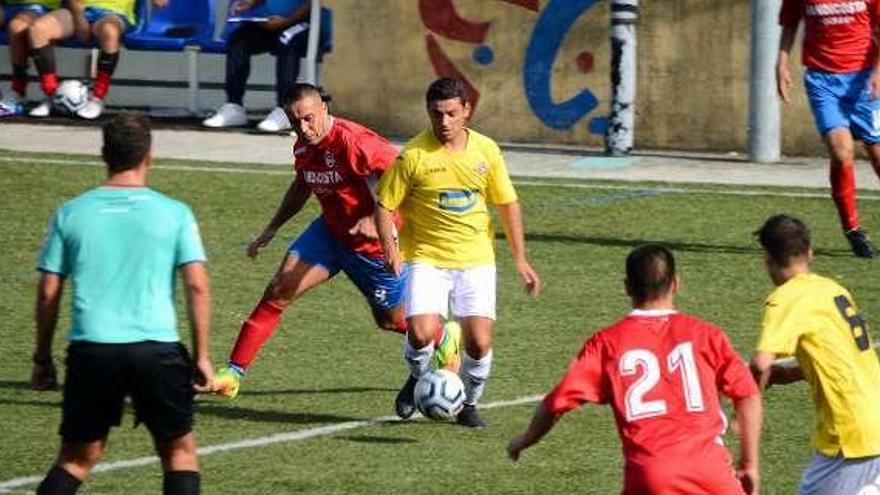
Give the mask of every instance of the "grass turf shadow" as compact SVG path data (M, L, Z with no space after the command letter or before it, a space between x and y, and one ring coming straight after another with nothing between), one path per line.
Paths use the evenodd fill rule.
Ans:
M363 418L328 414L266 410L241 407L226 406L212 403L199 403L197 410L197 414L217 417L226 419L243 420L257 422L269 422L289 424L318 424L339 423L364 420Z
M380 392L397 392L397 389L390 388L370 387L343 387L341 388L317 389L285 389L247 390L244 394L251 396L291 395L349 394Z
M667 240L645 239L627 239L592 236L581 236L569 234L543 233L526 233L526 241L541 243L586 244L607 247L625 247L630 248L649 243L654 243L663 245L674 251L687 252L729 254L746 254L760 257L763 253L763 249L759 246L741 246ZM854 256L849 250L841 250L814 248L814 256L833 257L833 258ZM502 240L506 238L503 233L496 233L496 239Z

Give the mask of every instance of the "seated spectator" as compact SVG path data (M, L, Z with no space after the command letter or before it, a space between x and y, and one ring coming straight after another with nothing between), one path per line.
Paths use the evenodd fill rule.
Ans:
M258 129L268 132L290 129L290 124L283 109L283 97L296 82L300 68L300 59L305 56L308 42L308 23L311 2L307 0L236 0L230 6L229 15L242 23L232 34L228 42L225 83L227 102L218 108L214 115L204 120L203 125L209 127L245 126L248 120L243 100L250 71L251 55L269 52L276 57L276 107L258 125Z
M53 11L34 22L29 31L32 54L40 79L41 87L46 97L43 102L30 111L32 117L47 117L52 111L51 100L58 86L58 79L52 44L72 37L84 43L96 42L100 51L97 63L97 74L92 86L92 94L88 103L76 113L79 117L90 120L97 119L103 112L105 99L109 91L111 78L117 64L123 34L136 25L135 6L137 0L64 0L64 8ZM161 8L168 4L168 0L152 0L153 8Z
M28 80L28 29L37 19L53 10L60 7L60 0L5 0L0 3L0 26L4 26L4 18L9 20L5 28L7 30L9 41L10 60L12 67L11 91L7 92L0 101L0 117L20 115L24 113L26 97L26 88ZM5 4L5 17L3 13L3 4Z

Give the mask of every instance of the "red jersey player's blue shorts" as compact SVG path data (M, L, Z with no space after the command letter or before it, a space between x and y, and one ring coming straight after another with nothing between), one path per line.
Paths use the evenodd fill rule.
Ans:
M371 307L380 310L389 310L401 304L404 292L404 273L399 278L385 268L384 260L369 257L355 252L338 241L329 230L322 216L318 216L300 235L287 250L307 263L324 267L332 277L342 270L366 298Z
M818 130L823 135L836 128L849 128L855 138L869 144L880 144L880 99L874 99L871 94L869 84L871 69L846 73L835 73L814 69L807 69L804 78L806 91Z
M97 7L86 7L84 10L84 14L86 19L89 24L93 24L105 17L110 16L115 16L119 18L122 23L125 30L126 31L130 30L133 26L125 16L110 10Z

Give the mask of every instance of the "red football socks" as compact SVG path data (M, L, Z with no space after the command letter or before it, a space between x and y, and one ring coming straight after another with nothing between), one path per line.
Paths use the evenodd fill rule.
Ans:
M95 98L103 100L109 92L111 77L113 76L109 72L98 71L95 78L93 88L93 95Z
M229 360L229 362L244 369L248 368L261 348L274 332L279 324L284 308L264 299L262 299L242 326Z
M11 86L12 90L18 94L19 96L24 97L26 92L27 78L12 77Z
M28 68L27 63L26 65L12 63L12 69L11 89L21 97L26 97L26 89L28 81Z
M46 96L50 96L54 95L57 89L58 85L58 78L57 73L51 72L50 73L40 74L40 80L41 88Z
M830 169L830 180L832 192L832 197L838 212L844 231L849 231L859 227L859 223L855 193L855 177L853 164L850 162L838 166L832 165Z

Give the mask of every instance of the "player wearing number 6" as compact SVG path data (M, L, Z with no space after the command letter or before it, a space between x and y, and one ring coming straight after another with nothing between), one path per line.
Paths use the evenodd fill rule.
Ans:
M517 461L521 452L536 443L551 430L561 415L587 402L610 405L614 411L625 459L624 494L677 493L700 494L729 494L756 493L758 484L758 447L762 413L759 391L744 362L737 355L724 333L714 325L674 310L674 298L681 285L675 271L675 260L669 249L656 245L644 245L633 250L627 257L625 287L635 309L621 320L595 334L587 341L563 378L539 405L527 430L509 443L508 455ZM721 394L733 399L740 438L740 458L737 472L732 468L730 454L721 441L727 424L720 406Z
M786 215L776 215L767 220L757 234L765 252L765 262L769 276L777 287L767 298L759 343L751 364L760 384L764 386L806 380L811 388L816 418L811 444L816 451L802 477L799 494L842 494L875 493L880 489L880 361L872 348L866 321L859 315L851 293L833 280L810 272L812 253L809 228L799 219ZM773 360L781 356L795 356L798 367L774 366Z

